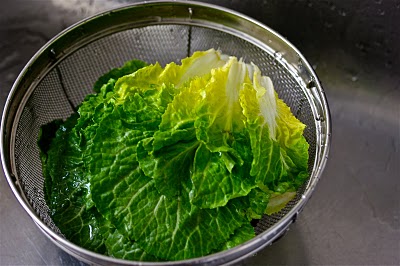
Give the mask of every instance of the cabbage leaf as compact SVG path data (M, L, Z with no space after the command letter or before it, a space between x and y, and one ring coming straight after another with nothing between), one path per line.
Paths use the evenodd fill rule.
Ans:
M250 222L263 216L282 209L308 177L308 145L303 135L305 126L291 113L290 109L278 96L270 79L262 74L258 67L211 49L195 53L178 64L171 63L163 67L157 63L151 65L135 60L102 76L94 85L95 94L87 96L76 113L64 122L56 121L42 127L38 142L41 151L46 199L53 221L69 240L87 249L112 256L131 260L154 261L180 260L202 256L234 247L254 237L254 230Z

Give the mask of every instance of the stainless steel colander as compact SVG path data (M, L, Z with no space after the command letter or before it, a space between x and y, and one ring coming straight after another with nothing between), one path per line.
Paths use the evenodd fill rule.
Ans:
M41 230L56 244L70 254L84 261L99 264L121 264L126 265L149 264L116 259L97 254L79 247L66 240L50 218L43 191L43 179L38 147L36 143L40 126L55 119L66 118L71 115L87 94L92 93L91 88L98 77L112 68L121 66L125 61L135 58L151 63L159 62L165 64L173 61L177 62L198 50L219 49L226 54L243 58L245 62L252 62L259 66L263 74L271 78L279 95L291 108L296 117L307 125L304 134L310 145L309 179L305 185L298 190L297 197L293 200L279 213L263 217L255 228L257 235L254 239L230 250L195 259L160 264L176 265L199 264L229 264L234 263L254 253L269 244L283 234L295 219L311 195L325 165L330 143L330 120L328 107L321 85L309 64L296 48L281 36L269 28L250 18L227 9L208 4L183 1L153 1L149 3L137 4L106 12L82 21L59 34L42 48L30 61L20 74L11 91L3 113L1 129L1 148L2 162L8 182L17 199Z

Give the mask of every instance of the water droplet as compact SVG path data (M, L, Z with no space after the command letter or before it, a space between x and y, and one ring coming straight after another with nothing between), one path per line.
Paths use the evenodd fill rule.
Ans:
M317 87L316 86L315 81L312 80L308 82L310 83L307 84L307 88L310 89Z
M330 6L330 10L334 11L335 9L336 11L336 6L332 3Z
M356 76L352 76L351 79L354 83L355 82L358 80L358 77Z
M274 57L278 59L278 60L282 59L282 53L280 52L275 52L274 55Z
M57 55L56 57L56 52L54 48L51 48L49 56L52 60L56 59Z
M315 71L316 70L318 65L317 64L313 64L312 67Z
M324 27L327 28L332 28L333 24L329 22L324 22Z
M375 24L372 26L374 31L381 32L385 31L384 30L384 29L383 25L379 24Z
M384 16L385 15L385 11L380 9L379 9L378 13L380 16Z
M382 47L382 42L378 41L374 41L374 44L373 42L374 46L378 47Z
M347 12L346 11L342 9L343 10L339 10L338 13L339 15L344 17L347 16Z
M370 49L369 50L369 46L368 46L364 43L360 42L355 44L356 48L358 48L362 54L365 54L363 55L367 54Z
M11 81L15 80L16 76L16 74L12 73L8 73L6 76L6 81Z
M382 0L375 0L376 5L377 4L381 4L382 2Z
M87 10L83 7L81 7L80 10L80 14L85 15L87 15Z
M308 2L307 6L310 7L314 6L313 5L313 3L312 2Z

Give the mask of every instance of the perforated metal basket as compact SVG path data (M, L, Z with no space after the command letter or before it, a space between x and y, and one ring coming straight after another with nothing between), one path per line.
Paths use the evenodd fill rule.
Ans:
M309 179L305 185L297 191L297 196L280 212L271 216L264 216L255 228L257 235L254 239L230 250L191 260L163 263L170 265L205 264L227 264L234 263L256 252L270 243L284 233L297 216L311 195L325 165L330 143L330 120L328 107L321 85L309 64L296 48L281 36L269 28L250 18L230 10L212 5L185 1L152 1L154 2L133 5L103 13L87 19L65 30L44 46L30 61L20 74L11 91L3 113L1 129L1 148L2 161L7 180L16 197L44 234L65 251L84 261L100 264L139 264L139 262L126 261L100 255L81 248L64 239L48 214L48 208L44 199L43 186L44 182L38 148L36 143L39 129L42 125L55 119L66 118L71 115L87 94L92 93L91 88L98 77L112 68L121 66L125 61L135 58L151 63L159 62L165 64L173 61L177 62L198 50L206 50L210 48L220 49L223 53L243 58L245 62L253 62L261 68L263 74L271 78L279 95L291 108L296 117L307 125L304 134L310 145Z

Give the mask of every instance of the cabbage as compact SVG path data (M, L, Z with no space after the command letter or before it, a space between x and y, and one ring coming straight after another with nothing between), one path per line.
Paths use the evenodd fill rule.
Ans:
M76 113L65 121L56 121L42 127L38 143L40 148L45 182L45 196L53 221L69 240L85 248L111 256L133 260L154 261L179 260L202 256L233 247L250 239L255 235L251 222L265 214L280 211L308 177L308 145L303 135L305 125L295 118L286 104L278 98L270 79L262 75L258 67L212 50L196 52L179 64L171 63L163 68L157 63L150 66L136 59L102 76L95 84L95 94L87 96Z

